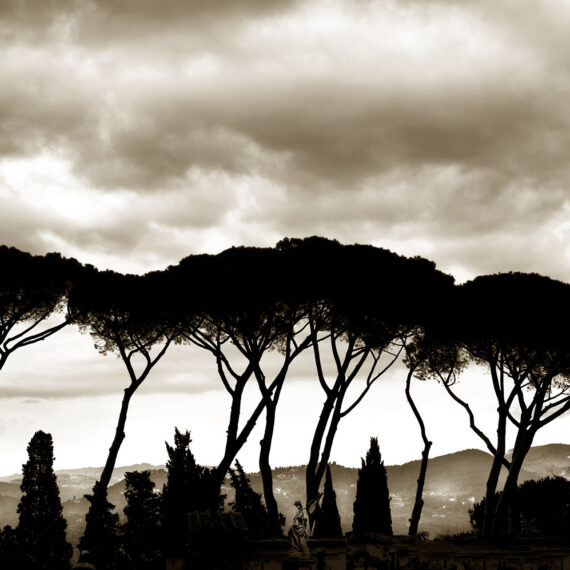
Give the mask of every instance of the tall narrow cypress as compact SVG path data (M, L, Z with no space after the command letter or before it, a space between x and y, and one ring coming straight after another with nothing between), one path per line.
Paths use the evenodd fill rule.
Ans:
M16 532L21 567L27 570L69 570L72 548L66 540L66 531L67 523L63 517L60 497L55 474L53 468L53 444L51 435L38 430L34 435L27 448L28 460L23 466L23 477L21 485L22 495L18 508L19 522Z
M366 460L362 459L362 466L359 470L357 485L356 498L354 505L353 534L358 541L372 534L378 534L393 535L392 526L389 494L386 470L381 456L377 438L370 438L370 447L366 456Z

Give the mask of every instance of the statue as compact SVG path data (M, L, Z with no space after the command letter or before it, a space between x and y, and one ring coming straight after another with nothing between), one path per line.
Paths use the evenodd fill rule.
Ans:
M307 510L302 505L301 501L298 500L294 503L297 508L297 511L293 518L293 521L288 533L288 539L293 551L295 555L305 558L309 558L310 555L307 543L308 534L307 532L307 528L309 521Z
M310 535L310 524L309 515L313 514L318 505L320 498L323 494L320 493L308 503L307 508L304 508L300 500L295 501L294 505L297 507L297 511L293 518L293 521L288 533L288 539L293 551L293 556L305 558L310 558L310 553L307 542Z

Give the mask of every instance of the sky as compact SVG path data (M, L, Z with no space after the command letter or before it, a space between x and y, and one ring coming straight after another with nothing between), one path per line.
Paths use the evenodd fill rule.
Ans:
M477 275L502 271L533 271L570 282L570 162L570 3L566 0L417 0L278 0L162 0L2 0L0 8L0 243L38 254L56 251L102 268L139 273L167 266L192 253L217 252L233 245L273 246L281 237L326 236L347 243L370 243L407 255L424 255L461 282ZM47 341L14 354L0 377L0 475L17 471L25 460L25 447L36 428L53 432L58 468L103 464L111 439L126 374L119 360L96 353L89 337L70 327ZM213 465L221 455L228 399L206 354L186 346L170 351L134 400L119 463L165 462L164 439L172 440L173 425L192 430L197 460ZM400 463L420 456L421 446L413 417L404 405L401 366L378 384L358 411L344 419L332 457L342 464L357 465L371 435L378 435L386 463ZM308 357L296 364L282 402L272 461L276 465L305 463L320 395ZM442 398L442 386L418 383L417 390L434 434L433 455L481 445L467 430L465 418ZM491 427L494 411L482 370L469 370L459 387L477 401L481 423ZM539 442L570 442L565 417L539 437ZM255 469L258 437L253 436L241 458L247 468Z

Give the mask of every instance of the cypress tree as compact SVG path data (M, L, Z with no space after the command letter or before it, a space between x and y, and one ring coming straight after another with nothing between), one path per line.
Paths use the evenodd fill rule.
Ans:
M141 471L143 472L134 471L125 474L126 489L125 493L126 503L124 510L126 521L122 526L122 545L121 568L127 570L151 570L161 567L159 536L160 510L160 498L154 492L154 483L150 479L150 471Z
M368 534L377 534L393 535L390 507L390 500L387 482L386 470L382 460L377 438L370 438L370 447L366 456L366 460L362 459L362 466L359 470L357 485L356 498L353 508L354 512L353 527L354 537L358 540L365 538Z
M186 536L186 514L190 512L219 511L223 504L224 496L220 494L220 488L216 484L211 470L197 464L189 446L191 441L190 432L182 433L175 427L174 446L166 445L169 458L166 465L167 469L167 481L163 488L162 497L162 523L166 550L169 555L177 555L183 553Z
M27 446L28 460L23 466L23 477L21 485L22 495L18 508L19 522L16 532L21 568L28 570L69 570L72 548L66 540L66 531L67 523L63 517L60 497L55 474L53 468L53 444L51 435L38 430L34 435Z
M342 538L343 534L336 499L336 494L333 487L330 465L327 465L325 478L323 498L322 503L321 510L318 517L316 517L315 528L313 535L315 537L338 538Z
M242 514L247 524L250 538L264 538L269 536L268 513L263 503L261 494L256 492L252 489L250 480L246 475L241 464L236 459L236 470L230 469L231 484L235 491L235 498L234 502L229 504L233 510Z
M119 517L117 513L112 512L115 506L107 501L107 489L97 481L93 488L93 494L84 496L90 502L90 507L86 516L86 529L79 543L79 548L81 552L80 561L90 562L99 570L113 570L116 566L118 551L118 533Z

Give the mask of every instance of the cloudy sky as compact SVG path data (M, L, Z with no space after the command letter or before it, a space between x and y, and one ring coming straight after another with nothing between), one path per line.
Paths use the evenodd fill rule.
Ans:
M570 163L570 3L566 0L417 0L218 0L162 0L1 0L0 17L0 242L35 253L56 251L102 267L134 272L161 268L191 253L219 251L234 244L272 245L284 236L324 235L349 243L371 243L408 255L424 255L461 281L483 273L511 270L536 271L570 282ZM0 408L1 474L19 469L34 428L53 431L59 467L104 463L125 375L119 361L96 354L89 338L70 328L40 346L16 355L2 372ZM173 422L193 430L198 459L215 464L225 428L209 411L229 404L214 380L206 356L179 348L168 355L134 405L131 420L134 433L145 434L145 449L128 437L119 461L163 461L163 441L171 435ZM401 416L404 443L381 438L392 419L389 412L401 398L401 370L377 388L357 418L350 418L337 446L337 461L356 465L370 435L379 435L387 462L399 462L420 455L412 416ZM283 404L275 464L304 462L318 394L311 381L310 362L300 363ZM434 454L479 444L465 431L452 440L437 415L438 387L419 386L428 414L434 410ZM244 461L255 468L256 443L244 451ZM544 440L564 441L558 426ZM493 407L482 402L480 414L491 416ZM359 434L361 446L350 445L349 434Z

